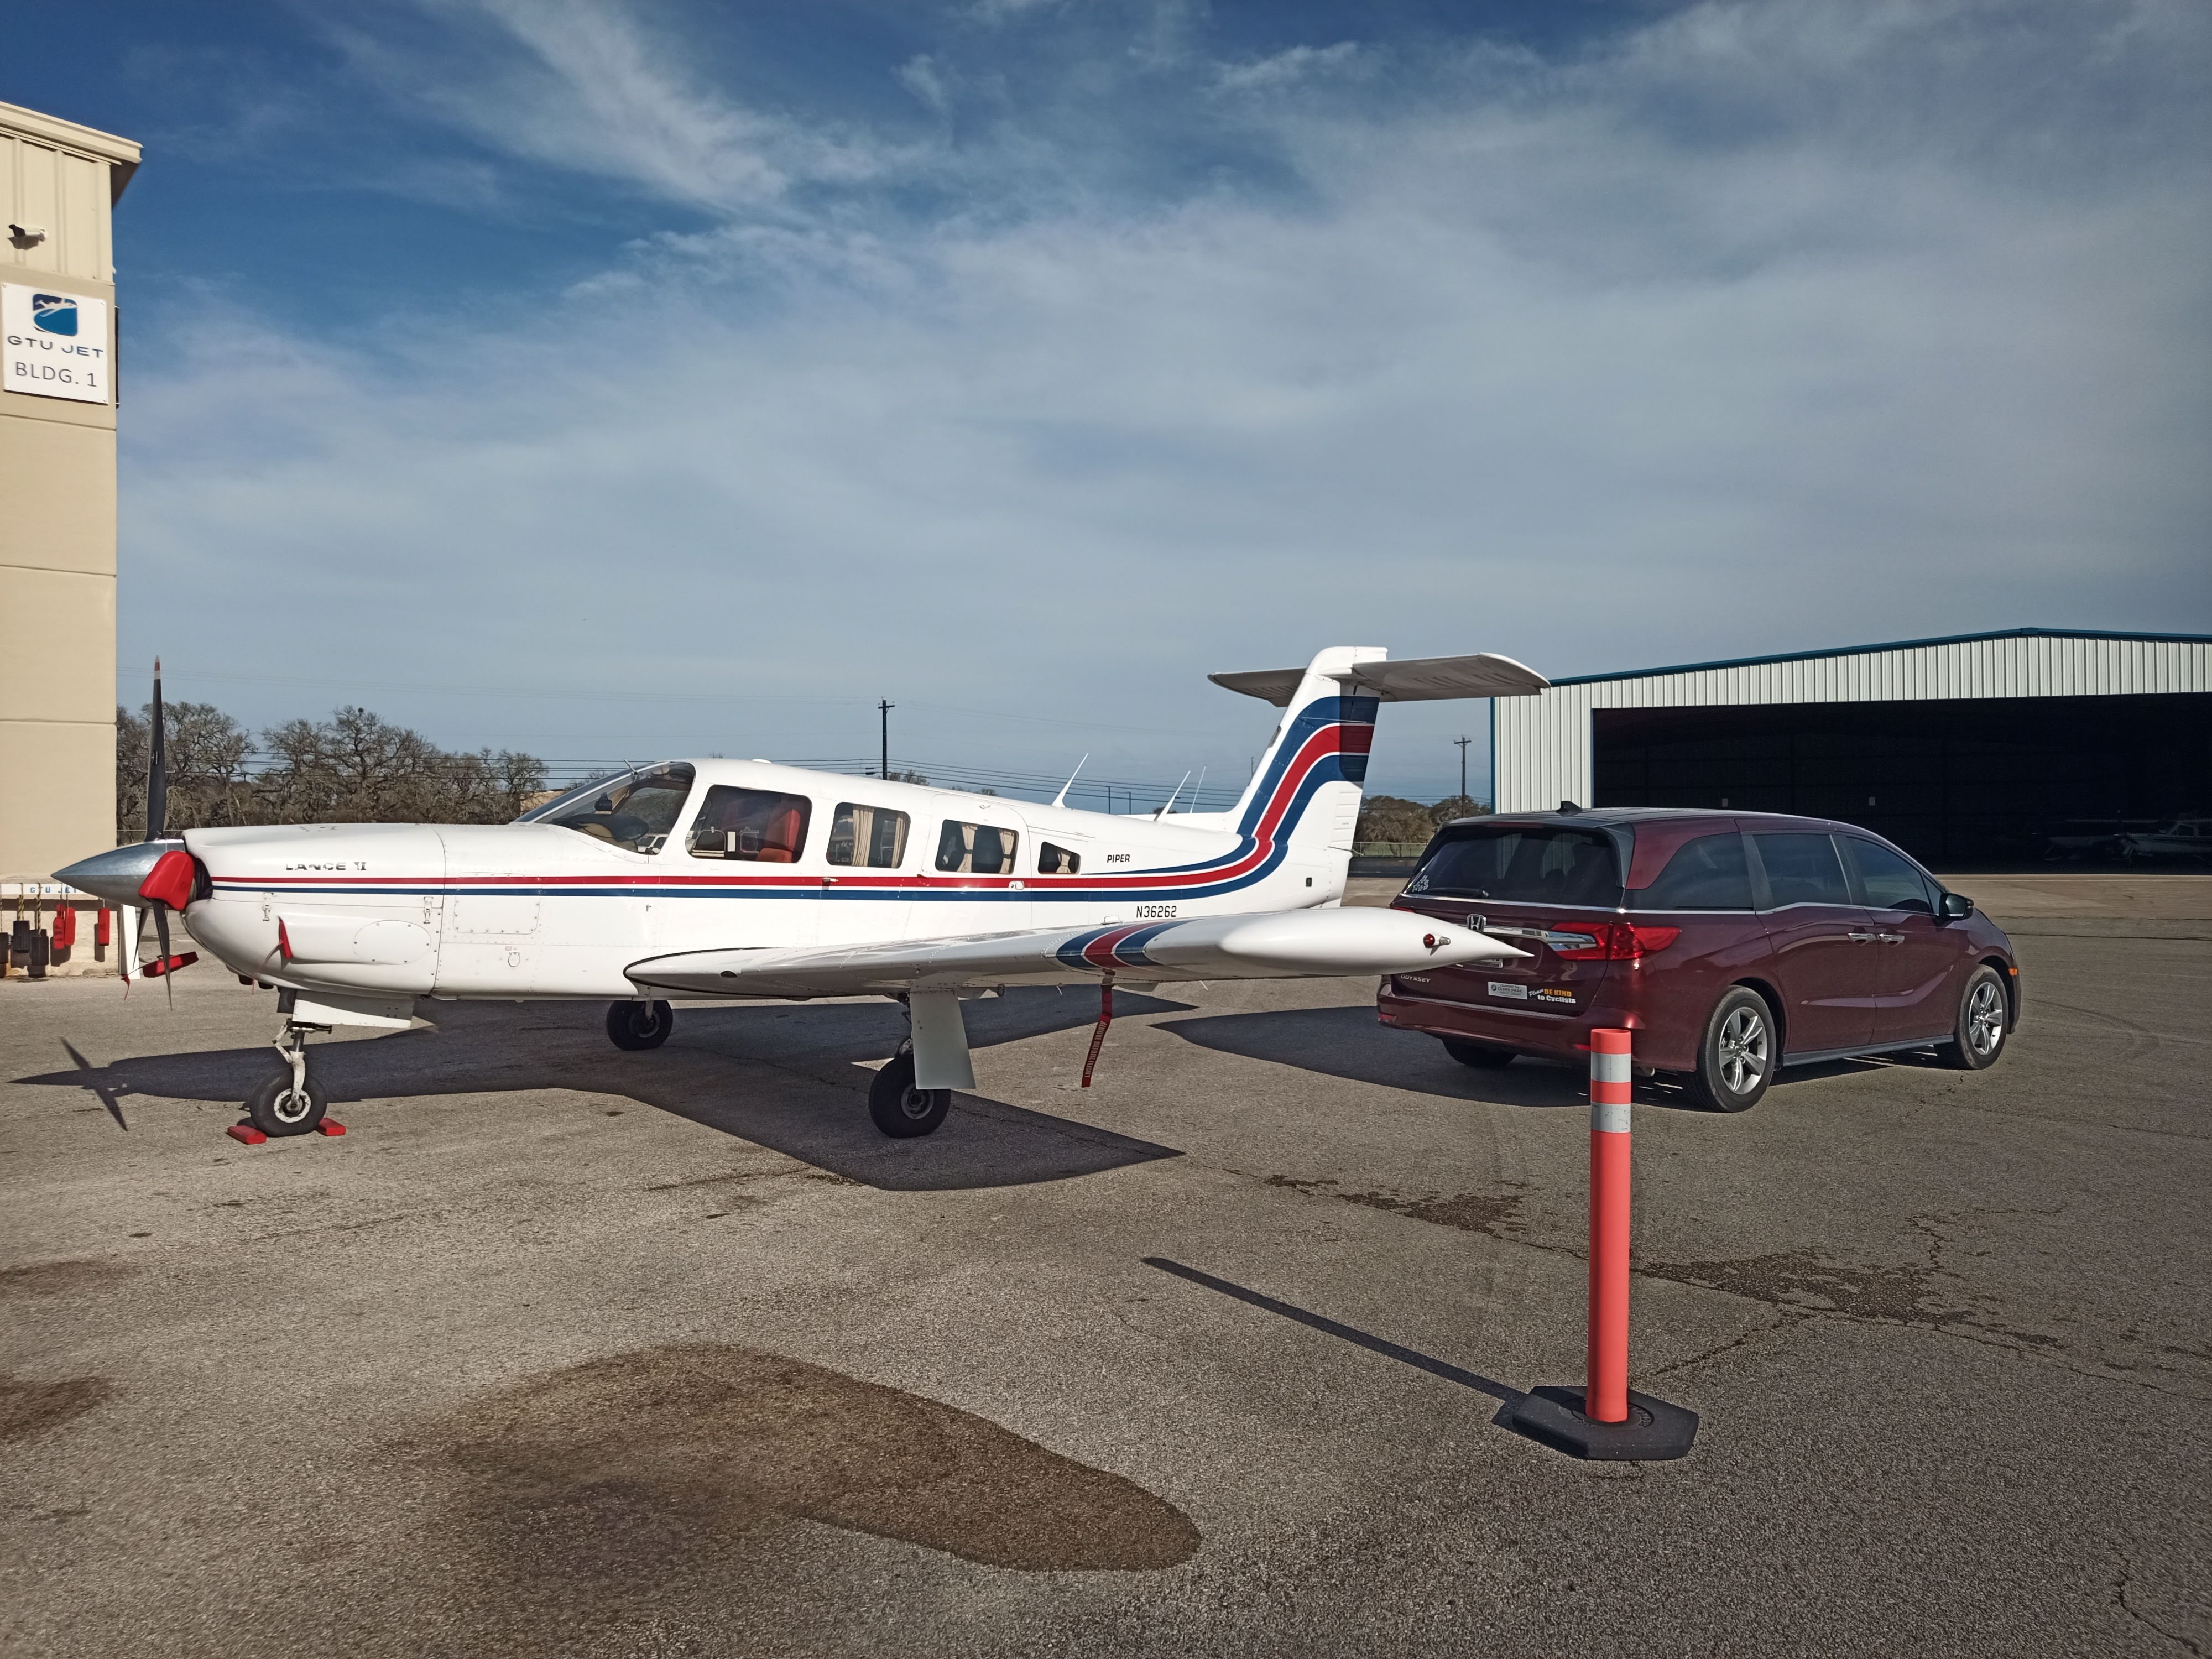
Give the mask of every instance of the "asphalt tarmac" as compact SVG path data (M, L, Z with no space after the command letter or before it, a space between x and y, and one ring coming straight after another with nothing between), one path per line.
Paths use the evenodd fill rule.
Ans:
M1588 1115L1574 1070L1527 1063L1479 1073L1373 1020L1370 981L1214 987L1121 1002L1093 1090L1076 1088L1096 1000L1045 992L969 1006L980 1085L933 1139L890 1143L868 1124L864 1086L900 1029L886 1004L684 1009L665 1048L616 1052L593 1007L422 1005L440 1027L326 1041L313 1051L349 1133L243 1147L221 1133L274 1059L274 1000L203 969L125 995L111 981L0 984L0 1646L21 1655L574 1654L2198 1654L2212 1647L2207 1112L2212 878L2066 878L1978 894L2021 945L2028 1018L1997 1068L1969 1076L1912 1059L1794 1072L1747 1115L1706 1115L1660 1087L1638 1090L1633 1384L1702 1414L1695 1450L1672 1464L1583 1464L1516 1436L1498 1419L1521 1389L1580 1378Z

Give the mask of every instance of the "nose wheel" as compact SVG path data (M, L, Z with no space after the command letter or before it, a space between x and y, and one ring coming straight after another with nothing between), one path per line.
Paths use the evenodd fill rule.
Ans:
M672 1030L673 1010L665 1000L644 1001L629 1000L611 1004L605 1021L608 1036L618 1048L629 1051L655 1049L665 1042Z
M287 1066L249 1095L243 1104L252 1127L270 1138L308 1133L322 1121L328 1106L327 1092L308 1075L306 1040L307 1028L288 1025L275 1047Z

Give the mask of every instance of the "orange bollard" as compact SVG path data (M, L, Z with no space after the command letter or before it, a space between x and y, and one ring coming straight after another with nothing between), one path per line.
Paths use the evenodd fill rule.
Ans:
M1590 1190L1588 1342L1584 1411L1594 1423L1619 1424L1628 1421L1627 1383L1631 1205L1631 1032L1601 1029L1592 1033L1590 1077Z
M1508 1421L1519 1432L1562 1451L1587 1459L1653 1462L1680 1457L1691 1449L1698 1424L1697 1413L1628 1389L1631 1194L1631 1104L1633 1085L1632 1031L1599 1029L1590 1034L1590 1201L1586 1370L1583 1388L1539 1387L1519 1397L1509 1409Z

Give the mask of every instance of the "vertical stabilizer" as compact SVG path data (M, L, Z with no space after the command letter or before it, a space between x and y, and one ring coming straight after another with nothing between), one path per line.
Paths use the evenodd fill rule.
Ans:
M1342 678L1358 665L1387 659L1385 648L1340 647L1325 649L1312 660L1286 703L1273 739L1236 807L1224 817L1227 824L1259 844L1280 849L1285 862L1315 876L1314 902L1327 902L1341 895L1363 788L1378 702L1373 696L1352 695Z

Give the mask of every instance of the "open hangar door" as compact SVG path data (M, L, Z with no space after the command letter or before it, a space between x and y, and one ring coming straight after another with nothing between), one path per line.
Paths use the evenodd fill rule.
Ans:
M1593 805L1698 807L1800 813L1853 823L1875 830L1934 866L2043 858L2054 835L2080 835L2212 812L2212 693L1788 703L1592 710Z

